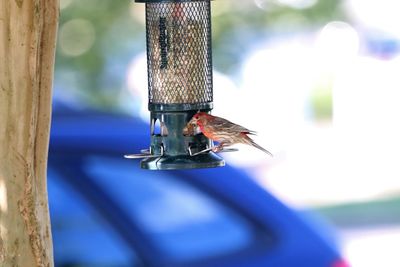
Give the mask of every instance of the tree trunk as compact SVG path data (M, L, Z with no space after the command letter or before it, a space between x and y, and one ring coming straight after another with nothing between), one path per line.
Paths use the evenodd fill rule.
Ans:
M0 0L0 266L32 267L37 266L54 266L47 195L46 172L51 110L51 97L56 37L59 11L58 6L58 0Z

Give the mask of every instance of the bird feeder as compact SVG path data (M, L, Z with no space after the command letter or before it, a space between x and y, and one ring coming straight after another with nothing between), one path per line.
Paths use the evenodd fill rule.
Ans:
M211 35L210 0L134 0L146 4L146 30L147 52L148 90L148 108L150 112L150 125L151 143L149 149L143 150L141 154L127 155L128 158L144 158L141 162L141 167L145 169L175 169L204 168L224 166L224 160L211 151L212 142L203 135L185 136L182 131L188 122L197 111L209 112L213 107L213 87L212 68Z

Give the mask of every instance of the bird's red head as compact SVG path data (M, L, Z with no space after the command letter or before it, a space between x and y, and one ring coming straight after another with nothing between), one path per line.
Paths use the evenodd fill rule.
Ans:
M197 113L192 117L197 120L197 118L198 120L200 116L199 113Z
M212 115L210 115L205 112L200 112L196 113L193 117L193 119L197 121L200 120L209 118Z
M210 115L205 112L199 112L195 114L192 118L190 122L190 123L194 123L198 125L199 126L203 125L209 118L212 115Z
M200 113L197 113L192 117L197 120L203 115L201 113L203 112L198 112Z

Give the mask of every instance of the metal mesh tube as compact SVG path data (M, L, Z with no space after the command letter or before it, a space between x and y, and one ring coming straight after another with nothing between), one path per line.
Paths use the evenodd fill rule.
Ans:
M212 68L211 45L210 0L201 0L203 1L177 2L146 3L146 16L148 71L149 104L189 104L212 103Z

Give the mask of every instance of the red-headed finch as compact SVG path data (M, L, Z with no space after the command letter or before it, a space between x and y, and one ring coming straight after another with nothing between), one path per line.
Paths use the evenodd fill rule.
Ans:
M197 112L188 123L185 129L190 129L192 130L195 125L199 128L202 133L208 138L219 143L217 147L213 150L217 152L223 149L223 147L229 146L240 143L249 145L255 147L268 154L272 157L272 153L262 147L253 141L248 135L253 135L256 133L248 129L237 124L231 122L225 119L215 116L209 114L204 112Z

